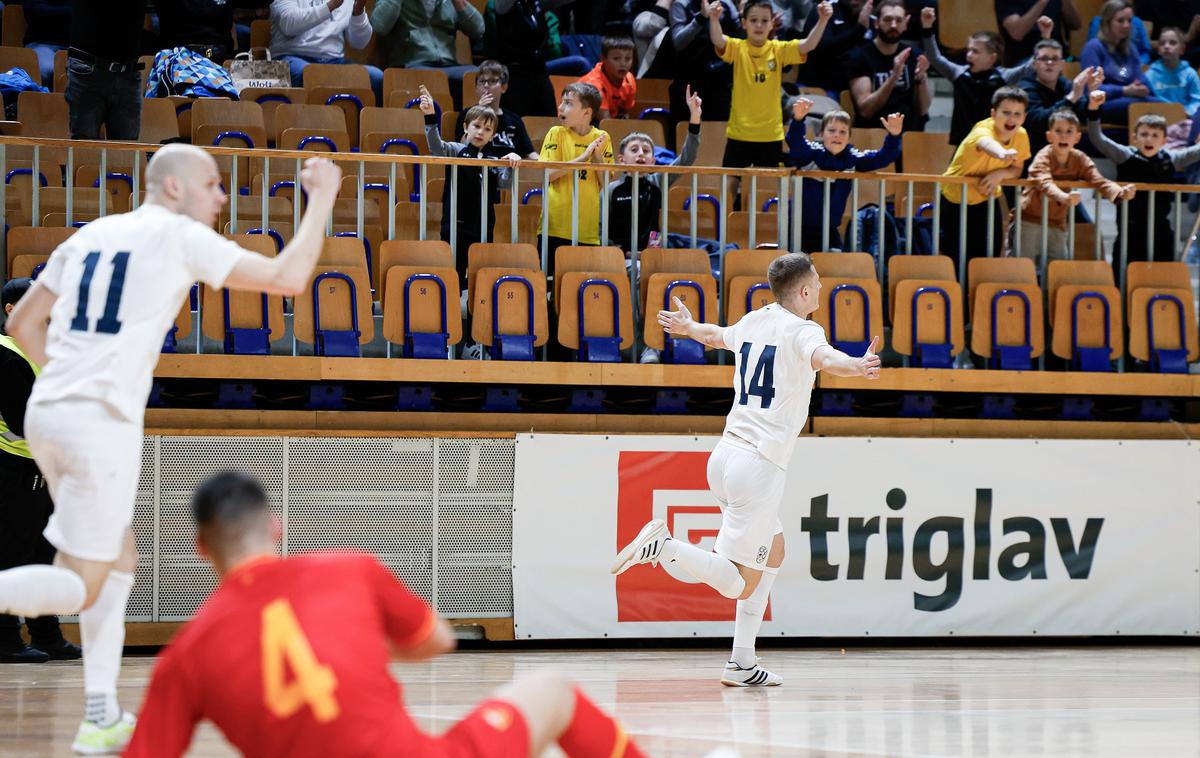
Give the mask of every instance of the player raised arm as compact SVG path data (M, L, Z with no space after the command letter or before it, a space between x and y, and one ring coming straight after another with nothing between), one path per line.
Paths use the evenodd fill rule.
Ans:
M842 377L864 377L868 379L879 379L881 362L876 352L879 338L875 336L863 356L856 358L828 345L823 345L814 351L811 360L813 369Z
M327 159L311 158L306 161L300 177L308 198L304 215L292 239L275 258L256 255L245 256L234 268L224 282L225 288L247 290L289 296L300 294L308 283L324 243L326 223L338 193L342 172L338 166Z
M714 324L700 323L694 321L689 310L678 297L672 297L676 311L661 310L658 314L658 322L668 333L683 335L710 347L729 350L724 338L724 328Z

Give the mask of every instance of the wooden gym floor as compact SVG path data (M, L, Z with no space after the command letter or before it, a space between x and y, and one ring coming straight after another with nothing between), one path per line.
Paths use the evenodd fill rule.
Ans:
M764 650L763 662L786 677L784 686L767 690L725 688L716 684L725 650L600 650L533 652L496 650L460 652L423 665L395 665L392 672L405 683L406 702L420 725L432 731L443 731L489 691L516 676L550 666L570 672L603 707L614 711L651 756L702 756L717 747L733 748L740 756L1022 756L1045 755L1118 756L1194 756L1200 753L1200 647L1076 647L1071 647ZM0 756L66 756L81 711L82 668L76 663L0 666ZM139 706L153 665L151 657L127 657L121 679L124 706ZM233 755L215 729L207 725L198 733L191 756Z

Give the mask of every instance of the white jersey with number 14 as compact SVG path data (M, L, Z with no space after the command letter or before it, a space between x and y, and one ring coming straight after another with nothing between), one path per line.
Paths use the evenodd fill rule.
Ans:
M724 342L736 357L734 377L734 402L726 420L725 430L753 445L763 457L781 468L786 469L798 436L807 420L812 389L817 373L812 366L812 356L817 348L828 344L822 327L813 321L799 317L775 303L749 313L735 324L724 329Z

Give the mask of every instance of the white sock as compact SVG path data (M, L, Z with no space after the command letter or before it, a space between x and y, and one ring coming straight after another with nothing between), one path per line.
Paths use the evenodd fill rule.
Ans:
M766 610L770 592L779 570L778 567L768 567L763 570L759 583L748 598L738 601L735 622L733 649L731 660L742 668L752 667L756 662L755 642Z
M121 712L116 695L125 634L125 614L127 601L134 582L134 575L124 572L111 570L95 603L79 615L82 640L86 701L85 718L102 726L109 726L120 718Z
M86 596L86 586L81 577L73 571L59 566L45 565L28 565L0 571L0 612L30 618L52 615L70 615L78 612L83 606Z
M729 598L737 598L744 590L745 582L734 563L714 553L702 550L689 543L673 538L665 541L659 560L675 563L698 580L707 584L715 589L722 595Z

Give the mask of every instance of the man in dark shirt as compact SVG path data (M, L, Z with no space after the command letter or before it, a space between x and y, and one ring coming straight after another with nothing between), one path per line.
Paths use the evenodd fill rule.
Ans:
M155 0L154 4L159 19L160 37L159 46L163 49L186 47L220 65L234 56L234 42L232 34L234 11L239 8L270 5L264 0L249 2L245 0Z
M1080 28L1083 22L1073 0L994 0L995 14L1004 44L1004 66L1014 66L1032 56L1033 50L1040 38L1037 32L1037 19L1045 14L1055 22L1051 38L1066 46L1069 32Z
M1085 92L1089 77L1089 70L1084 69L1071 81L1061 75L1064 65L1063 48L1056 40L1043 40L1034 48L1033 69L1034 75L1023 80L1020 85L1029 97L1025 127L1031 143L1031 152L1035 155L1047 144L1045 135L1049 127L1049 116L1057 110L1066 109L1074 111L1083 121L1084 117L1083 109L1086 104Z
M37 53L42 84L53 90L54 58L56 51L66 50L69 44L70 17L72 0L24 0L24 14L26 22L25 46L32 49ZM28 72L32 77L35 72Z
M101 127L105 126L108 140L137 140L140 130L141 98L138 56L144 15L144 3L139 0L108 0L102 3L91 0L73 0L71 14L71 46L68 56L68 82L65 95L69 108L69 124L72 139L99 139Z
M877 31L874 39L862 43L847 56L844 67L850 80L850 90L856 109L855 128L877 127L879 116L898 112L905 117L905 124L909 131L922 131L930 108L931 96L925 79L930 61L913 48L900 42L910 19L901 0L883 0L878 6Z
M46 484L23 438L25 409L36 375L36 369L7 335L0 332L0 493L0 570L25 565L51 563L56 552L43 535L53 506ZM33 644L26 644L21 636L19 618L9 615L0 615L0 662L37 663L53 659L77 659L81 657L80 648L63 639L57 618L53 616L25 619ZM6 318L31 285L31 279L19 278L8 281L0 292L0 299Z
M799 80L805 85L822 87L835 93L849 88L849 78L842 63L846 55L863 43L872 26L873 0L849 0L833 4L834 12L816 48L808 54L808 59L799 71ZM806 32L815 27L819 19L815 3L805 25Z

